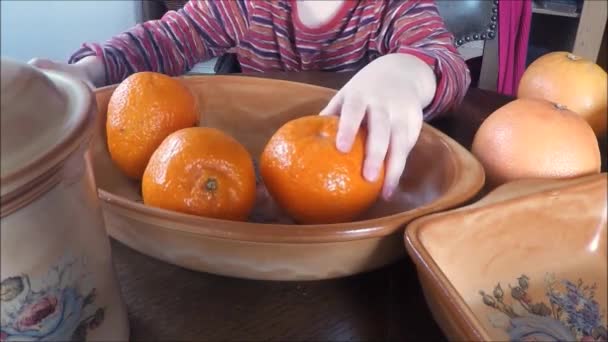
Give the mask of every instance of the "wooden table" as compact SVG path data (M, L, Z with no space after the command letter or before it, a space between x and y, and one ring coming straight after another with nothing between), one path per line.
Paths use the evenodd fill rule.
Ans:
M215 341L223 340L238 341L271 340L292 341L385 340L396 341L441 341L445 339L432 317L424 301L413 264L407 259L373 272L342 279L311 282L272 282L243 280L193 272L152 259L113 240L112 245L115 266L129 312L132 341L175 341L182 340ZM448 116L432 124L445 132L466 147L470 146L474 133L486 116L511 99L488 91L470 89L463 103ZM263 76L340 88L349 78L351 74L307 73L297 74L275 73ZM605 140L603 147L605 161Z

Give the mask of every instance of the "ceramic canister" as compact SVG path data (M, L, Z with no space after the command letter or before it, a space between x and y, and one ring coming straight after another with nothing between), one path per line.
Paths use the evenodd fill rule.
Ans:
M21 63L2 58L1 89L1 237L1 262L0 266L1 288L1 341L68 341L72 340L125 341L130 337L126 310L112 265L110 247L97 197L97 192L87 151L96 112L95 99L86 85L64 74L48 71L43 72Z

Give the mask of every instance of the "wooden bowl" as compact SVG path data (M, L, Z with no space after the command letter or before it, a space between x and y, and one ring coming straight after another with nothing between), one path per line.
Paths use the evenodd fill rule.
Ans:
M417 267L419 277L428 305L445 334L452 340L468 341L511 340L606 341L607 277L607 175L603 173L569 180L528 180L509 183L498 188L479 202L467 207L422 218L410 223L405 234L406 247Z
M108 101L115 87L106 87L96 91L99 113L99 133L92 145L91 156L108 232L112 237L145 254L189 269L236 277L273 280L310 280L345 276L378 268L405 255L402 240L403 226L416 217L456 206L471 198L480 190L484 181L483 169L469 152L442 133L425 125L420 138L409 159L399 191L390 203L379 202L358 221L344 224L320 225L300 225L226 221L183 214L149 207L142 204L138 183L129 180L112 164L106 145L104 127ZM273 133L285 122L296 117L318 113L334 94L334 90L297 83L240 76L195 76L182 79L198 97L201 113L201 124L222 129L236 138L257 158Z

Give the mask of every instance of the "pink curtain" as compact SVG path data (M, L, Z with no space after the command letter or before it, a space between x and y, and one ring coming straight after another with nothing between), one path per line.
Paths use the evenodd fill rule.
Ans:
M498 5L498 56L499 54L498 63L499 68L497 89L499 93L510 95L515 95L519 81L525 69L527 51L531 21L532 11L532 0L499 0Z

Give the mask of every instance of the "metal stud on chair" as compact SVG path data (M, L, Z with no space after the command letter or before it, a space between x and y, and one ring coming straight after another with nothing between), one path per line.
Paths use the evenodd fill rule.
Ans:
M485 89L495 90L496 86L497 68L497 51L498 45L496 40L498 29L498 0L489 1L487 0L468 0L466 6L463 6L463 2L450 0L435 0L436 6L447 27L453 33L455 40L455 46L460 49L466 44L476 41L484 41L483 48L481 70L479 78L479 86Z

